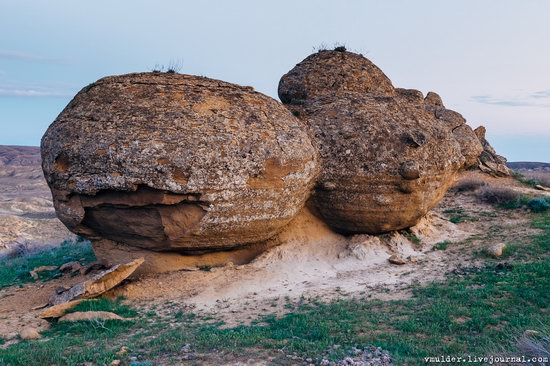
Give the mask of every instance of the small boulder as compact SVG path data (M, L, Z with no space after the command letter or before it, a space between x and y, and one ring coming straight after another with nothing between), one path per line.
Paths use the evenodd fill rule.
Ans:
M400 255L398 254L392 254L388 259L389 262L393 264L399 265L403 265L409 262L404 258Z
M535 330L528 329L523 332L523 336L529 338L537 337L541 335L541 333L540 332Z
M503 253L506 248L506 245L503 243L497 243L486 248L486 252L491 256L496 258L502 256Z
M32 340L41 338L41 336L39 332L36 328L28 326L22 329L19 334L20 338L24 340Z
M78 271L79 271L84 267L77 261L70 261L72 262L68 262L60 266L59 269L62 272L67 272L72 273Z

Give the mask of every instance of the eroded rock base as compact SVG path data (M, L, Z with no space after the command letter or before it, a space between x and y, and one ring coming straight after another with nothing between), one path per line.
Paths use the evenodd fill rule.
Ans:
M137 269L133 276L156 273L164 273L173 271L188 270L198 270L202 268L206 268L224 266L230 263L237 265L247 264L269 248L277 244L277 242L272 240L250 245L237 249L197 254L182 254L174 252L158 252L129 246L109 240L106 239L93 242L93 249L98 260L107 266L123 263L134 259L141 258L145 259L144 263Z

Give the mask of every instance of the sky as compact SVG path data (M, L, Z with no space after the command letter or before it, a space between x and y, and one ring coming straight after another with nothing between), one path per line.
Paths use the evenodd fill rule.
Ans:
M47 127L81 88L103 76L151 70L157 65L179 64L183 73L201 75L250 86L277 99L277 85L281 76L320 46L343 44L350 50L363 53L389 76L395 86L440 93L447 107L462 113L471 126L486 125L488 138L498 152L512 161L550 161L550 0L416 0L358 1L295 0L259 1L255 0L209 1L177 1L105 0L85 1L0 0L0 144L38 146Z

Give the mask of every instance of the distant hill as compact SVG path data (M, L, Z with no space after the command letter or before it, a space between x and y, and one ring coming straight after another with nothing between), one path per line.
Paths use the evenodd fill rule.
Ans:
M515 170L527 170L546 171L550 171L550 163L536 162L508 162L507 165L510 169Z
M8 167L27 166L40 166L41 162L40 149L39 147L25 146L18 146L0 145L0 166Z

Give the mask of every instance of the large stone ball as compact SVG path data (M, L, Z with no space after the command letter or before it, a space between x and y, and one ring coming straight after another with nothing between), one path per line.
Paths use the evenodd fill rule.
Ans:
M311 200L319 215L335 230L345 233L364 233L375 234L411 227L436 205L454 181L458 171L475 162L481 148L473 132L458 113L445 109L439 97L433 92L425 99L420 91L395 88L381 70L362 56L347 52L323 51L310 56L283 77L279 85L280 99L312 128L321 156L321 175ZM328 82L314 84L320 78ZM297 98L297 90L306 90ZM300 88L300 80L305 84Z
M353 92L384 96L390 96L395 94L394 88L389 78L371 61L359 54L343 51L320 51L309 56L297 65L280 79L278 90L279 97L284 104L299 105L315 98L340 92Z
M43 171L52 192L58 217L71 231L94 240L105 239L146 249L197 252L225 249L265 240L274 235L295 216L308 198L318 172L317 153L308 136L305 126L278 102L249 88L203 77L164 73L138 73L103 78L80 91L47 130L42 140Z

